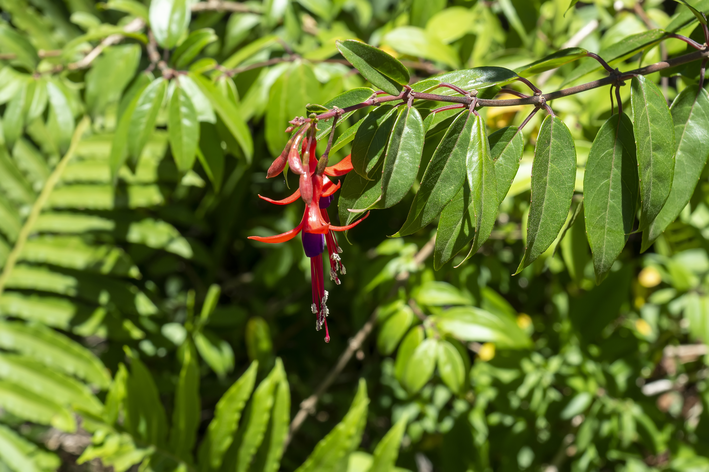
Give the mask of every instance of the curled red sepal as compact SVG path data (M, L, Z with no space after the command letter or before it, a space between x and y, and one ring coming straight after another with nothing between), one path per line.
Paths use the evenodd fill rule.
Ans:
M369 216L370 212L368 211L362 218L358 220L351 224L344 226L329 226L329 230L334 231L340 232L349 230L353 228L359 224L363 221Z
M292 143L293 143L294 137L291 137L288 141L284 149L280 155L275 159L269 168L267 172L267 178L272 178L276 176L282 172L285 168Z
M341 182L339 181L335 184L334 185L331 181L327 180L323 186L323 190L322 197L329 197L333 195L336 191L340 189L341 185Z
M344 175L353 170L351 155L348 155L339 162L332 166L326 167L324 173L329 176L335 177Z
M281 200L274 200L263 196L259 194L258 197L267 202L278 205L285 205L296 202L300 197L300 190L298 189L291 195Z
M286 242L294 238L298 234L300 233L305 223L305 217L297 227L287 232L278 235L266 237L253 236L249 236L248 239L254 240L259 242L268 243L279 243Z
M299 154L301 143L309 127L309 123L301 129L294 137L288 152L288 163L292 171L297 174L302 175L309 173L304 167Z

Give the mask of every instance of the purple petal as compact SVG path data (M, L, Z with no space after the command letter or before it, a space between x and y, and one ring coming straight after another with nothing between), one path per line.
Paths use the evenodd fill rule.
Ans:
M333 197L333 195L326 197L321 197L319 204L319 208L324 209L328 208L330 205L332 201Z
M313 233L303 232L302 235L302 241L305 253L307 257L315 257L323 253L325 246L325 238L323 234L317 234Z

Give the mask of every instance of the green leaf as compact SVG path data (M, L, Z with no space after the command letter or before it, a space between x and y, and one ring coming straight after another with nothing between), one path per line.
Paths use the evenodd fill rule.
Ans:
M26 420L43 425L50 425L62 431L73 432L76 430L76 423L70 410L49 399L38 395L18 385L0 379L0 406L7 412Z
M428 318L433 324L444 333L456 339L463 341L492 342L501 348L518 349L525 349L531 347L531 342L527 335L519 328L512 317L496 315L492 314L485 310L473 307L455 307Z
M402 304L396 312L385 320L379 331L377 339L377 346L379 351L384 355L389 355L393 353L399 343L411 326L415 318L413 311L408 305Z
M200 122L203 122L215 124L217 120L212 106L209 100L193 80L190 76L183 75L179 77L179 85L191 100L197 113L197 117Z
M676 32L690 25L688 24L698 22L696 17L690 9L679 8L672 20L666 27L665 30L669 32ZM701 12L705 12L709 11L709 0L701 0L694 3L694 8Z
M260 449L258 454L250 470L262 472L276 472L279 468L280 461L284 451L285 441L288 434L290 419L290 389L282 363L281 359L277 358L275 367L277 373L274 379L276 383L273 408L268 429L266 433L266 438Z
M559 417L564 420L568 420L577 415L584 413L591 404L593 400L593 398L591 394L587 392L581 392L574 396L561 412Z
M150 26L156 40L161 47L169 49L174 48L181 37L187 30L191 18L190 9L191 2L187 0L152 0L150 5L149 14Z
M442 380L450 389L453 393L462 393L466 378L465 364L461 355L457 348L445 340L441 340L438 345L437 362L438 370Z
M158 115L164 99L167 87L167 82L162 78L158 78L145 88L139 97L133 112L130 116L127 132L127 139L128 155L131 159L132 165L135 169L143 149L153 133Z
M392 472L394 468L408 420L407 415L403 415L380 441L377 445L374 452L372 464L368 472Z
M28 98L26 114L26 122L30 123L40 116L44 111L46 107L48 97L46 85L46 80L33 78L28 83L28 89L27 96Z
M351 89L337 96L323 105L326 109L334 109L334 107L342 109L359 104L371 98L374 92L371 88L361 87L359 88ZM326 125L317 131L317 139L318 141L330 135L331 125ZM338 127L348 119L354 112L354 111L342 114L339 118L337 124ZM350 132L352 128L351 126L345 133ZM331 153L335 153L334 145ZM352 133L356 132L356 128Z
M434 78L441 83L448 83L459 87L466 91L478 90L478 91L494 87L498 85L505 85L515 81L519 76L511 70L502 67L492 66L484 66L475 68L450 72ZM452 89L446 88L435 91L443 95L460 95Z
M468 305L472 303L471 299L465 296L455 287L447 282L435 281L428 281L418 286L413 290L411 295L418 304L431 307L436 306Z
M40 325L29 326L19 322L0 321L0 347L7 350L14 350L31 357L47 366L70 375L74 375L100 388L105 388L110 383L110 377L100 360L85 348L74 341L57 332Z
M498 200L500 204L503 201L507 194L517 173L522 157L524 149L524 137L518 128L514 127L506 127L492 133L488 138L490 147L490 156L494 162Z
M141 47L135 44L113 46L105 49L102 54L93 64L86 76L86 88L85 97L86 105L93 116L102 114L108 105L119 101L124 90L133 78L141 58Z
M206 435L199 448L199 462L208 465L213 469L218 470L221 466L224 455L232 443L234 433L237 428L242 411L253 390L258 368L258 362L252 362L246 371L227 391L217 403L214 416L208 427Z
M413 26L400 26L390 31L383 36L382 41L400 53L417 57L422 57L437 62L441 62L454 69L460 68L460 60L455 50L450 46L440 41L437 36L430 34L424 29Z
M529 77L546 71L555 69L563 65L587 56L587 50L577 47L573 47L560 50L539 60L515 69L516 73L523 77Z
M386 152L382 180L382 191L381 208L388 208L400 202L406 195L413 185L418 174L424 143L425 132L422 118L416 108L402 107L398 114Z
M632 79L631 94L631 100L633 111L635 140L637 148L637 157L640 181L640 197L641 209L639 229L643 230L652 224L666 202L671 190L675 164L675 140L673 119L662 91L658 87L643 76L638 76Z
M682 0L675 0L676 2L681 4L688 8L698 21L703 25L707 25L707 20L703 14L687 2L688 1Z
M197 349L202 357L212 370L216 373L218 377L222 378L234 368L234 353L229 343L223 339L218 337L209 331L204 330L200 333L195 333L194 338Z
M185 343L181 348L181 358L182 365L176 387L174 408L170 433L170 447L173 453L187 462L192 462L192 451L196 439L201 413L199 391L200 377L199 366L194 349L190 343Z
M338 202L338 209L340 221L342 225L347 225L354 221L359 217L363 215L362 211L368 209L373 208L380 201L382 189L380 184L382 173L376 171L373 175L374 180L367 180L354 172L350 172L344 179ZM357 210L357 212L351 212L348 210Z
M109 425L114 425L118 419L120 414L121 406L125 400L127 393L127 386L128 372L124 364L122 362L118 364L118 368L106 396L104 412L104 418Z
M706 145L709 127L709 96L705 90L700 90L695 86L689 86L676 97L671 108L671 112L674 125L674 131L676 151L674 157L675 162L674 173L670 194L662 209L650 226L643 233L642 251L646 250L655 240L679 214L689 201L705 166L709 155L709 149Z
M123 167L128 157L128 143L130 130L133 120L133 115L140 100L143 93L151 83L142 82L138 90L136 90L133 98L130 102L120 118L114 136L110 152L109 161L109 165L111 172L111 180L116 183L120 169Z
M291 120L298 116L303 116L306 112L305 107L309 102L318 101L319 97L319 84L310 65L300 62L294 64L279 77L271 88L266 115L266 126L265 135L269 151L274 155L280 155L289 138L285 131Z
M207 123L201 123L200 128L200 146L197 150L197 156L209 179L213 184L215 193L219 193L223 179L225 164L225 158L223 150L220 145L220 141L218 133L215 127Z
M433 374L435 369L438 347L438 340L431 338L425 340L415 348L408 361L403 378L402 384L411 395L415 394L429 381Z
M134 0L110 0L106 3L104 8L120 11L147 21L149 16L148 8L144 4Z
M360 379L357 393L348 412L340 423L324 438L317 444L314 450L302 465L295 472L337 472L343 470L346 466L347 456L359 446L366 421L369 400L367 396L366 383L364 379Z
M180 172L186 172L193 167L200 135L200 126L197 118L197 114L190 98L181 88L177 87L174 91L170 102L168 126L169 139L173 157Z
M347 144L351 142L354 139L359 128L366 118L366 117L361 119L356 123L345 130L335 141L331 149L330 155L333 155L337 151L343 148Z
M47 89L50 108L50 114L53 114L55 120L58 126L58 135L56 138L60 152L65 152L68 147L75 129L75 120L67 98L63 91L50 79L47 83Z
M656 44L664 38L665 32L657 28L652 30L628 36L619 41L615 42L610 46L602 50L598 53L608 64L612 65L648 47ZM594 59L589 58L573 71L566 79L564 83L571 83L589 74L602 68L602 66Z
M378 49L361 42L354 40L336 41L338 51L360 72L363 77L375 86L392 95L398 95L403 88L409 81L409 73L405 66L388 54Z
M636 209L638 189L637 165L632 124L627 116L612 115L599 130L591 148L586 166L584 185L585 224L589 243L592 251L597 284L601 282L608 274L613 263L624 247L628 234L632 232Z
M8 147L12 148L15 142L21 135L25 124L26 110L29 101L32 97L28 97L29 82L26 82L18 92L12 98L7 105L3 116L4 140Z
M2 24L0 27L0 49L5 53L14 54L16 58L9 60L10 64L19 66L33 72L39 62L39 57L37 52L30 42L23 36L7 24Z
M172 62L177 69L185 69L199 53L208 45L218 40L218 38L213 29L209 28L205 28L200 30L192 31L188 36L176 49L171 58Z
M574 191L576 172L576 151L573 138L567 127L559 118L549 115L543 122L538 135L532 172L531 202L528 219L526 245L525 253L516 273L533 262L548 249L557 237L567 219Z
M61 465L61 460L55 455L41 449L4 425L0 425L0 447L3 463L14 472L42 472L50 470L57 470Z
M583 282L585 268L590 258L588 253L588 249L583 212L583 203L580 208L579 213L571 226L566 232L561 242L561 253L571 278L578 283Z
M451 125L436 149L424 173L419 190L416 195L406 220L396 236L405 236L413 233L424 227L439 215L443 209L455 196L463 184L465 177L466 156L469 150L471 136L475 121L472 114L466 111L460 114Z
M125 414L124 425L130 434L151 445L164 448L167 438L167 421L165 411L159 395L159 391L149 370L137 357L131 355L131 371L126 384Z
M476 220L475 234L472 247L466 259L472 256L489 237L495 224L499 204L497 192L497 179L495 173L495 165L490 154L490 149L486 133L484 118L476 114L466 158L467 180L469 188L473 189L473 200L475 208Z
M407 367L413 353L424 340L424 328L421 326L417 326L409 331L409 332L405 337L398 351L395 366L395 377L403 384L405 375L407 371Z
M381 163L380 159L384 154L397 118L394 107L385 105L381 107L377 108L367 115L362 124L358 128L352 148L351 154L353 167L356 173L368 180L373 171L379 167Z
M253 154L253 142L251 132L246 123L241 116L235 104L223 98L216 89L213 83L201 76L193 73L188 74L208 99L219 117L224 123L238 143L246 158L247 162L251 162Z
M434 253L434 267L437 271L473 240L475 233L475 228L477 220L473 203L473 194L466 179L465 183L453 199L444 209L440 216L436 234Z
M461 38L474 30L473 25L477 19L477 14L471 9L460 6L453 6L443 10L430 17L424 26L428 37L433 37L445 44L449 44Z

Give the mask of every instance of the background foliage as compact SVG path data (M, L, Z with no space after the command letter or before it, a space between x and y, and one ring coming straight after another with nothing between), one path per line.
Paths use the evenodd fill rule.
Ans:
M404 225L414 192L405 193L401 205L375 212L343 241L346 272L341 287L330 287L330 344L311 325L308 261L298 240L270 247L246 240L248 234L277 234L297 225L301 209L272 207L256 197L288 194L284 178L265 180L266 169L286 144L286 124L309 104L326 104L340 93L369 85L339 54L334 41L358 38L402 60L413 82L455 69L494 65L515 69L566 47L586 48L624 70L690 51L681 40L656 41L654 28L672 29L703 43L703 32L689 10L660 0L583 2L527 0L463 1L270 0L241 3L180 1L0 0L0 175L0 409L0 470L18 472L61 470L230 471L546 470L697 471L709 469L709 392L706 361L709 338L709 186L704 170L688 205L646 253L640 233L634 233L604 282L597 286L580 206L586 161L593 141L612 112L607 87L551 102L576 146L575 192L563 235L517 276L512 276L524 256L533 158L544 117L540 111L524 128L522 160L487 243L458 270L449 263L434 271L430 226L404 238L386 239ZM607 75L593 60L585 59L533 77L544 91ZM697 83L700 67L694 63L647 77L671 99ZM522 123L530 107L483 108L480 113L489 133ZM370 320L376 325L369 339L355 338L354 357L323 393L316 390L357 331ZM284 449L287 432L302 403L316 391L319 402ZM333 162L350 153L352 130L339 126ZM434 133L424 144L423 161L431 159L438 140ZM619 90L628 114L632 108L629 84ZM354 126L369 109L346 118ZM341 199L362 208L343 188ZM709 11L705 1L690 3Z

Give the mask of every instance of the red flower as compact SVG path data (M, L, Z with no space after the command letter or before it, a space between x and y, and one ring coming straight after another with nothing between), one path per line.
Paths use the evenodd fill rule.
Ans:
M291 171L299 175L299 188L290 196L281 200L273 200L259 195L263 200L279 205L294 203L300 198L305 202L305 210L300 223L293 229L285 233L268 237L249 236L249 239L266 243L279 243L291 240L298 234L302 232L302 242L306 256L311 259L312 303L311 308L316 317L316 331L324 326L326 333L325 342L330 340L326 319L329 313L326 305L328 294L324 289L323 265L322 254L327 246L330 266L330 277L336 284L340 284L339 274L346 274L339 255L342 251L338 244L334 232L346 231L356 226L367 217L368 213L362 218L354 223L344 226L335 226L331 224L327 211L334 194L340 187L340 182L333 183L325 176L342 176L354 169L349 155L337 164L319 169L316 148L315 130L308 122L290 139L281 155L274 160L267 173L269 179L283 172L287 163Z

